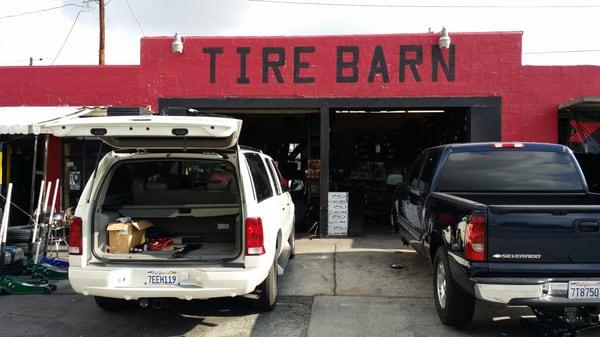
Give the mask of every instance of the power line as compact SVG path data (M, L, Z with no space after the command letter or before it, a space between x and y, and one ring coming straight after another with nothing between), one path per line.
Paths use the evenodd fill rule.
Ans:
M55 62L58 57L66 44L77 22L79 17L83 11L84 10L80 10L77 14L70 29L69 30L62 44L53 60L52 59L51 65L54 65Z
M370 4L348 3L318 2L286 1L284 0L248 0L249 2L272 3L279 4L302 5L327 6L354 7L392 8L450 8L448 9L457 8L461 9L470 8L476 9L497 8L573 8L600 8L600 5L437 5L415 4Z
M144 31L139 21L130 4L129 0L126 0L126 3L128 7L131 14L135 20L142 34L142 36L146 36L145 35ZM111 1L113 0L109 0L109 2Z
M30 58L21 58L23 59L1 60L0 58L0 67L3 65L7 64L21 63L28 62ZM90 50L86 51L76 52L64 54L61 53L62 56L69 55L67 56L79 55L83 55L96 54L99 52L96 50ZM41 61L45 61L53 59L53 56L44 56L40 57L36 56L33 60Z
M20 207L18 205L11 201L10 204L11 205L28 217L30 220L35 221L33 217L27 212ZM2 198L4 200L8 199L4 196L4 195L0 193L0 198ZM4 211L6 211L5 209Z
M85 8L84 6L77 4L63 4L65 5L58 6L42 9L14 14L9 15L0 17L0 20L5 19L18 17L22 16L35 14L50 11L72 6L74 7Z
M567 50L557 51L559 50L551 51L541 51L527 52L523 52L523 54L530 55L552 54L557 54L576 53L596 52L600 52L600 50L594 49L590 49L588 50Z

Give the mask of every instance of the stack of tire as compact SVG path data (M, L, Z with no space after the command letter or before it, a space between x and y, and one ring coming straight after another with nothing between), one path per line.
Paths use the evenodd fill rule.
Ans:
M16 247L21 248L26 256L30 254L31 243L33 232L33 225L25 225L23 226L12 226L8 227L7 232L7 245Z
M7 247L5 251L5 274L19 275L23 270L26 256L30 255L31 251L31 243L33 232L33 225L26 225L24 226L12 226L7 228Z

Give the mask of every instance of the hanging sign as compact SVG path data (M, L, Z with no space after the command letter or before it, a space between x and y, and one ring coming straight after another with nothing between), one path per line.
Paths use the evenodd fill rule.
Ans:
M344 236L348 235L348 221L349 217L348 206L348 192L329 192L328 197L328 236Z

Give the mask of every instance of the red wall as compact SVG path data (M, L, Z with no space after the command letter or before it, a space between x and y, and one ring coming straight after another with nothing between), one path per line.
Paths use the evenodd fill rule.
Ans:
M431 47L437 45L438 34L371 35L302 37L184 37L184 54L171 53L171 37L143 38L141 45L141 64L129 66L70 66L0 67L0 106L25 105L109 105L150 106L156 110L158 97L214 98L233 97L296 97L393 97L502 96L502 140L542 141L553 142L557 140L557 105L579 96L600 95L600 67L588 66L566 67L521 66L521 33L514 32L497 33L452 33L451 37L455 50L455 79L449 81L439 68L437 82L432 81ZM357 46L359 50L359 76L357 83L339 83L336 79L336 51L338 46ZM280 69L284 83L277 83L273 72L269 71L268 83L262 83L262 49L266 47L281 47L285 49L286 63ZM415 82L409 67L405 67L406 77L404 82L399 81L400 46L415 46L422 49L422 63L417 68L422 81ZM374 49L378 44L382 47L389 74L389 82L385 82L377 75L372 82L367 81ZM301 77L314 77L314 83L293 83L294 59L294 47L314 47L314 53L303 53L300 60L310 64L300 70ZM242 85L236 81L240 71L240 59L236 51L238 47L251 47L247 59L247 76L250 82ZM210 83L210 56L202 50L208 47L222 47L222 54L216 56L215 83ZM442 50L444 61L449 62L449 50ZM416 53L406 53L408 59L414 58Z

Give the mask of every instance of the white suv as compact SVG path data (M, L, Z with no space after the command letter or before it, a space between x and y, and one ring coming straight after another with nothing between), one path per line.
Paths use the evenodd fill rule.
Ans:
M84 117L61 120L45 126L57 137L98 137L116 149L105 156L84 188L70 227L69 280L74 290L85 295L93 295L100 307L107 310L120 309L137 300L143 305L166 298L197 299L238 296L253 293L258 310L270 310L276 304L278 275L294 252L294 206L275 162L260 151L240 147L237 143L242 124L241 120L220 117L162 116L119 116L115 117ZM295 188L301 188L301 183L294 181Z

